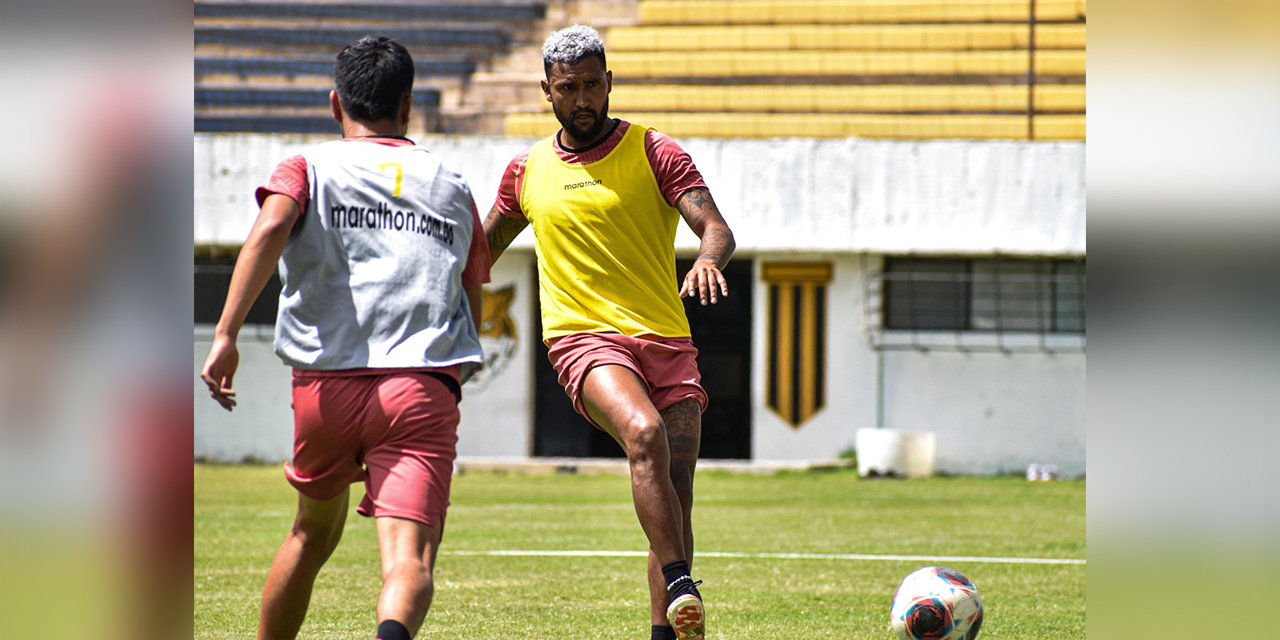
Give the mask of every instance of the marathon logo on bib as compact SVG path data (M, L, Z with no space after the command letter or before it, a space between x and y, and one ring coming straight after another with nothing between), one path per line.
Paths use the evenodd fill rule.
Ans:
M571 190L595 186L602 185L604 180L598 179L597 180L572 183L564 185L564 190Z
M425 213L419 214L413 211L395 210L381 201L376 207L349 206L341 204L331 205L329 213L329 226L333 229L376 229L425 235L449 246L453 246L455 233L454 222Z

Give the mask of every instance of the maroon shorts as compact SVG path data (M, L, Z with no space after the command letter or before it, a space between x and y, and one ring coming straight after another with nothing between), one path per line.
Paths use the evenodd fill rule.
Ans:
M586 375L593 367L601 365L620 365L634 372L647 386L652 404L660 411L686 398L696 398L704 412L708 404L707 394L700 384L700 376L696 361L697 351L690 338L638 338L612 333L576 333L553 339L550 343L548 357L558 374L558 379L573 403L575 410L599 428L589 415L583 403L581 392Z
M459 414L456 396L440 375L412 370L391 371L365 370L359 373L294 369L292 385L295 431L293 462L284 464L287 478L304 496L323 501L340 495L350 484L363 480L367 493L356 511L365 516L403 518L435 526L443 521L447 507L456 448Z

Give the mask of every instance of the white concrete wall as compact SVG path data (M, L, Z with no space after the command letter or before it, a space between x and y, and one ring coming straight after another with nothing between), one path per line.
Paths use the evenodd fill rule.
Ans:
M1026 469L1028 463L1055 464L1068 476L1085 473L1085 356L1081 354L1022 354L890 351L884 355L884 427L912 431L934 431L937 435L936 469L949 472L987 474Z
M679 140L695 161L735 233L740 250L844 252L1081 255L1085 253L1084 143L1064 142L958 141L887 141L795 139L752 140L722 139ZM313 143L331 138L248 135L199 135L195 137L195 243L241 243L258 212L252 195L279 161ZM532 144L533 139L467 136L428 136L418 140L466 177L483 216L492 205L503 169L515 154ZM697 238L682 226L676 242L679 249L696 250ZM523 234L512 246L531 248L532 234Z
M795 250L988 254L993 253L1081 255L1085 253L1084 147L1082 143L826 140L822 139L714 140L681 140L702 171L718 203L734 227L739 247L762 250Z
M227 412L211 398L199 375L212 343L212 325L196 326L193 363L195 452L195 456L222 461L239 461L249 458L268 461L283 461L292 458L293 420L291 405L291 372L272 351L273 327L263 325L248 325L243 328L237 342L240 355L240 364L233 382L238 406L231 412Z

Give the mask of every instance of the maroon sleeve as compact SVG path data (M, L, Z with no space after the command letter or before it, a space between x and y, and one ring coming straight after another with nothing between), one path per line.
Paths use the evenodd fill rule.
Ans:
M525 150L513 158L507 167L502 177L499 187L495 206L502 215L513 218L524 219L524 215L520 205L520 193L523 186L524 173L529 150Z
M461 279L464 290L468 290L477 288L491 280L490 271L490 253L482 222L481 221L473 198L471 204L473 215L473 233L467 261L462 274Z
M259 207L271 193L277 193L291 197L297 202L301 211L305 212L309 198L310 192L307 163L304 157L299 154L286 159L278 164L271 175L267 185L258 188L255 194Z
M694 188L706 188L707 186L691 158L675 141L665 134L648 130L645 139L645 149L660 190L669 205L675 206L676 201L687 191Z

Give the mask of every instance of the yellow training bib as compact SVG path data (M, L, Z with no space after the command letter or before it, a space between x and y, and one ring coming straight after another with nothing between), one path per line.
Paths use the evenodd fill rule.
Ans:
M631 125L616 148L600 161L580 166L568 165L555 154L552 137L536 143L529 153L520 198L521 208L534 230L539 277L544 341L577 332L616 333L631 336L685 337L691 335L676 281L674 243L680 213L666 202L659 189L644 147L645 128Z

